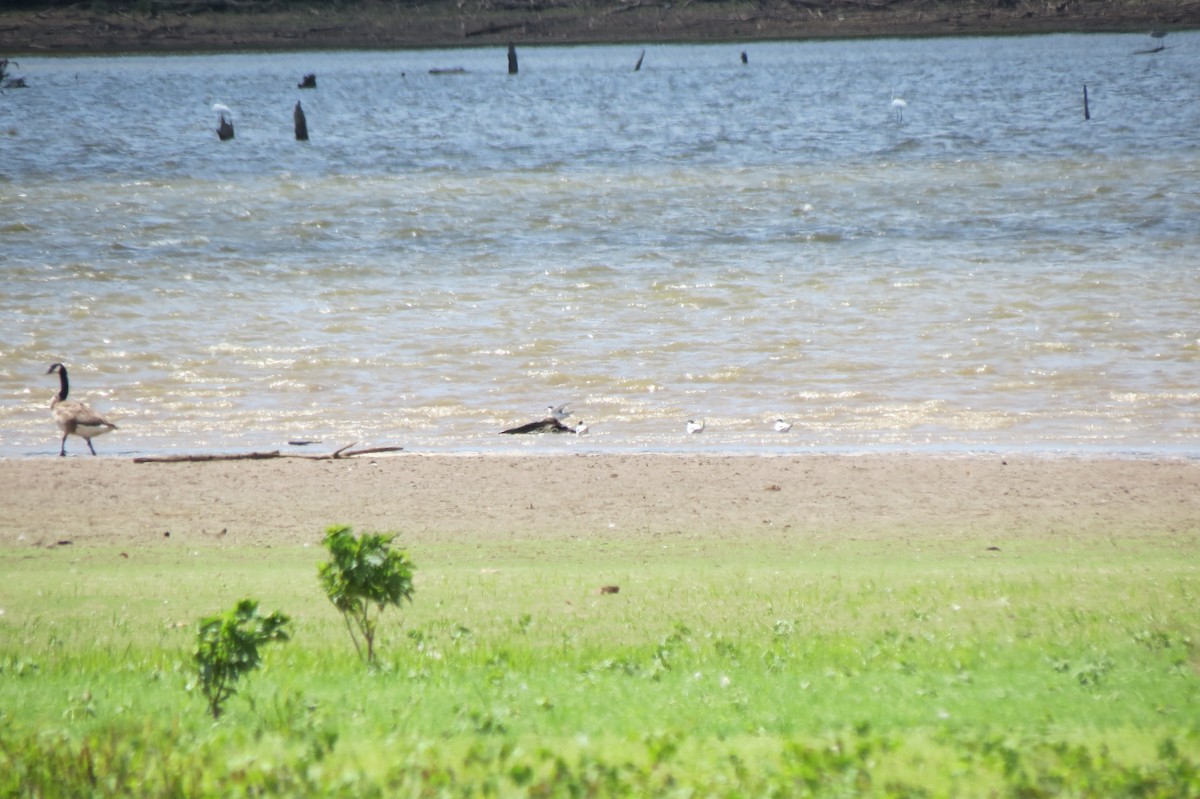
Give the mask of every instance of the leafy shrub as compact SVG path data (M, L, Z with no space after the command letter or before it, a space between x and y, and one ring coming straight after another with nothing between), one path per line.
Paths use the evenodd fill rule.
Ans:
M209 704L209 709L214 719L221 715L225 701L236 693L234 685L242 676L258 668L262 662L259 647L269 642L290 640L286 628L291 619L277 611L265 617L258 615L258 602L250 599L242 599L232 610L203 618L200 623L194 658L198 668L198 683Z
M357 538L349 526L331 526L326 531L324 544L331 554L331 560L319 565L319 577L324 592L337 609L342 613L356 650L369 663L374 663L376 633L380 615L388 605L400 606L405 599L412 600L414 566L404 553L392 549L393 534L366 533Z

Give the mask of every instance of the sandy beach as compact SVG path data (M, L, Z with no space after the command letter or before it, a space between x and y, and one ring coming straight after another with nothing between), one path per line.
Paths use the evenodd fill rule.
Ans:
M1099 545L1118 540L1159 539L1192 545L1200 531L1200 462L1176 460L962 457L899 455L804 455L783 457L678 455L485 456L400 454L331 460L287 459L193 463L147 463L88 457L0 460L3 512L0 516L0 547L135 547L174 543L260 546L317 543L325 526L343 522L361 530L399 531L407 545L441 543L569 541L583 538L712 537L814 542L858 536L879 540L951 539L972 552L1004 547L1022 539L1094 539Z

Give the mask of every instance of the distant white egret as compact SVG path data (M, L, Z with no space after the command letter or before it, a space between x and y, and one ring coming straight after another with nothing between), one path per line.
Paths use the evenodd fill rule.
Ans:
M904 110L907 106L906 100L896 96L894 89L892 91L891 107L894 115L898 121L903 121Z

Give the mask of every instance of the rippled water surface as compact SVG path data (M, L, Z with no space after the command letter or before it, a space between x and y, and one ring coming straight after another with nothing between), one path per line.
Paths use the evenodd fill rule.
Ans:
M1115 35L647 47L642 70L632 70L641 47L521 48L521 74L508 77L504 49L20 59L29 88L0 93L0 456L53 455L59 443L47 406L58 384L47 365L67 362L74 390L121 427L95 444L103 455L283 448L293 439L456 452L963 450L1200 455L1200 33L1172 33L1158 54L1148 36ZM497 435L566 400L591 429L588 437ZM212 103L233 108L236 139L218 141ZM302 101L312 140L294 140L291 109ZM688 418L708 421L700 436L682 432ZM306 72L318 74L317 90L295 88ZM776 416L795 421L786 435L771 430ZM1092 119L1082 119L1085 82Z

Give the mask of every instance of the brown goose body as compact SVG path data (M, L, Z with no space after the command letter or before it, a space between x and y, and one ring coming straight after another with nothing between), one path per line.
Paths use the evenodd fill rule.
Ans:
M63 364L55 363L50 366L47 374L58 373L60 380L60 389L51 402L51 410L56 423L62 434L60 456L65 456L65 443L68 436L77 435L85 440L92 454L96 455L91 439L96 436L118 428L83 402L68 399L69 385L67 370Z

